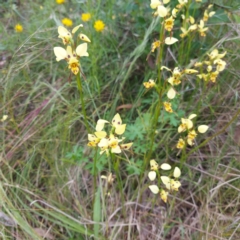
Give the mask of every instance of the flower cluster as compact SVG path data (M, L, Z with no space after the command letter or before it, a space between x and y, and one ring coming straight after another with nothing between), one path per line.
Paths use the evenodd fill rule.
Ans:
M187 134L183 139L183 137L179 139L176 147L179 149L183 149L186 145L186 143L191 146L195 145L194 144L194 141L197 135L197 132L200 133L205 133L208 129L209 127L206 125L202 125L198 126L197 131L194 128L194 125L192 119L193 119L198 115L194 114L192 114L187 118L181 118L181 123L178 128L178 133L181 133L186 132Z
M111 124L109 121L102 119L97 120L96 131L94 134L88 134L88 138L89 142L88 141L88 146L95 147L99 147L101 151L100 150L100 154L103 154L105 152L108 156L109 154L110 153L121 153L123 149L124 150L129 150L133 143L119 144L124 141L125 138L117 138L125 132L126 126L126 124L122 124L122 120L119 114L117 113L113 118L111 122ZM111 125L111 129L108 135L107 132L103 131L105 124L109 124Z
M181 27L182 34L181 32L180 36L182 38L186 37L189 33L197 31L201 37L205 37L206 36L206 32L208 29L208 27L205 27L205 22L207 22L209 18L213 16L215 13L214 11L210 11L213 5L212 4L208 6L207 10L204 11L204 15L202 19L200 19L199 24L197 24L194 18L195 17L189 16L186 20L184 15L182 15L183 20L183 26L185 27Z
M226 62L223 60L221 59L226 55L226 51L223 53L221 55L217 49L215 49L209 54L208 55L208 59L207 61L199 62L195 63L195 67L200 67L200 72L202 73L197 75L197 76L207 82L210 82L208 81L215 83L218 76L220 72L224 70L226 66ZM202 72L206 69L206 73Z
M159 169L167 171L169 171L173 168L169 165L170 164L164 163L159 166L157 162L154 160L150 160L150 167L151 171L148 174L150 181L154 181L158 175L158 178L160 178L161 182L163 186L159 187L159 184L158 185L154 184L149 186L149 189L155 194L156 194L160 193L160 197L166 204L169 191L178 191L178 190L181 185L181 184L178 180L181 174L181 170L177 167L174 168L173 172L170 172L169 176L161 176L159 170ZM156 181L159 183L160 181Z
M80 64L79 59L84 56L89 56L88 52L87 51L87 43L83 43L79 45L75 48L75 44L74 42L73 35L77 32L79 28L84 26L81 24L73 28L71 33L65 28L63 26L59 26L58 28L58 32L59 36L58 37L62 39L64 45L67 45L66 49L61 47L54 47L54 53L56 57L56 61L64 60L68 63L68 67L72 72L74 75L78 74L80 69ZM89 38L84 34L80 33L78 36L79 39L84 41L87 42L91 42Z
M176 95L177 92L175 88L181 83L185 75L198 73L198 71L194 69L185 69L181 71L178 67L176 67L172 70L162 65L161 70L165 69L173 74L172 75L172 76L167 79L167 83L168 82L170 86L168 88L167 95L168 101L166 102L164 102L164 107L167 112L171 113L173 112L170 100L174 99Z

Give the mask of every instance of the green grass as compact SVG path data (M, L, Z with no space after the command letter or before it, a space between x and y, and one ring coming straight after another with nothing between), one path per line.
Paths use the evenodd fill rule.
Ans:
M215 48L228 51L226 56L227 68L218 76L216 84L206 84L191 77L178 89L180 94L173 102L173 108L177 114L172 115L161 110L154 125L152 120L159 102L158 93L153 89L146 91L142 83L159 77L158 68L155 64L157 54L152 54L146 62L153 40L159 38L160 20L152 17L152 10L147 2L141 0L132 2L126 1L69 1L60 6L53 1L37 1L27 4L22 0L15 2L9 1L0 2L0 50L0 119L5 113L9 118L0 124L1 145L0 167L0 234L2 239L126 239L130 240L141 239L225 239L236 240L240 238L238 213L239 205L239 151L240 141L239 116L235 114L239 109L239 55L240 33L237 27L239 23L238 1L214 1L216 14L209 21L206 39L194 35L194 42L189 38L169 47L164 47L162 65L172 68L176 66L184 68L192 68L191 60L201 59ZM86 80L82 80L83 94L89 127L94 133L96 123L99 118L110 120L118 111L127 127L124 137L135 144L129 153L119 155L110 165L115 178L113 186L108 186L101 177L109 172L109 159L104 155L96 154L95 150L87 146L87 132L75 76L71 75L64 61L56 62L52 47L63 46L56 30L62 18L69 17L74 21L74 26L81 23L80 15L84 12L92 13L92 19L84 24L83 32L92 40L88 46L89 58L81 58L81 64ZM172 192L166 205L159 196L152 194L148 188L149 157L157 160L159 164L166 162L181 167L182 173L180 180L182 184L178 192ZM175 147L179 137L177 130L181 117L186 117L193 112L198 114L197 125L206 124L211 127L205 135L198 136L196 145L192 148L187 148L184 162ZM100 19L105 22L106 28L103 32L96 32L93 26L94 21ZM201 8L192 8L190 12L200 19L207 5L204 2ZM24 29L22 33L15 33L14 26L18 23L22 24ZM180 21L177 21L173 36L178 36ZM162 74L164 81L171 74L163 70ZM105 196L106 186L111 193L110 197ZM190 151L208 139L210 139L192 152ZM154 136L150 151L151 136ZM171 1L171 6L175 5L177 1Z

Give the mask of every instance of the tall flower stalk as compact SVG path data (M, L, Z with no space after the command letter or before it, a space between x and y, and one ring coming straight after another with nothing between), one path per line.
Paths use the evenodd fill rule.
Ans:
M66 61L68 65L68 69L70 69L72 73L76 76L76 80L79 93L80 97L82 113L84 119L84 123L86 127L88 132L90 132L90 131L87 119L87 114L86 114L84 98L82 84L80 74L81 76L81 68L80 61L81 57L88 57L89 55L87 51L87 43L82 43L77 46L76 47L78 40L87 42L91 42L90 40L85 34L81 33L77 36L77 39L74 39L74 35L83 25L81 24L73 28L72 32L69 32L65 27L61 26L58 27L59 38L62 39L63 45L67 45L66 49L61 47L54 47L54 53L56 57L56 61L66 60L64 61Z

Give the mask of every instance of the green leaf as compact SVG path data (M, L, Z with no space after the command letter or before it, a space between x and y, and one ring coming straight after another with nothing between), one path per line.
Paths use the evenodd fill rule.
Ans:
M94 236L96 240L100 239L99 238L100 223L99 225L99 223L101 219L101 209L100 192L101 188L99 187L96 194L95 193L94 205L94 209L93 207L94 212L93 213L93 219L95 223L94 226Z

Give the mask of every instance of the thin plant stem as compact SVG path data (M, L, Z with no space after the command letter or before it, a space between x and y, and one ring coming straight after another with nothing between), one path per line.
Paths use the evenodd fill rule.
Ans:
M117 180L118 188L120 192L121 197L122 207L124 217L126 217L126 211L124 205L125 201L123 191L123 185L119 169L119 160L118 156L117 159L114 153L113 155L111 152L111 157L113 164L114 169L116 174Z
M164 44L163 45L164 39L164 32L165 32L163 27L161 27L160 32L159 39L161 43L159 50L159 54L157 59L158 77L157 81L159 92L158 90L158 94L159 96L158 101L154 115L152 119L152 123L151 124L152 128L149 137L150 135L150 141L149 150L147 154L146 153L145 158L143 166L143 172L146 167L152 155L153 148L156 131L158 120L161 110L163 104L162 99L162 95L164 91L163 87L164 85L162 81L161 80L161 65L163 56L163 52Z
M80 77L80 73L76 75L77 85L79 91L81 104L82 114L84 118L85 127L86 127L89 134L90 131L89 126L88 124L86 112L85 108L85 104L84 100L83 93L82 85Z

